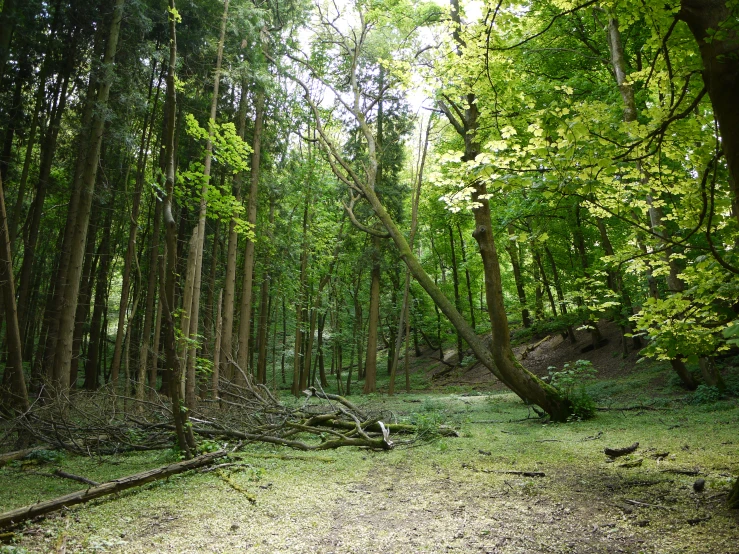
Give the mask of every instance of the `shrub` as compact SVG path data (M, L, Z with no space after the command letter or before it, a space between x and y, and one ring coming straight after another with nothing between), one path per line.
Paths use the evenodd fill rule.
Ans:
M720 399L721 393L718 387L701 384L696 389L690 401L693 404L712 404L716 402Z
M581 359L572 364L566 363L561 371L556 371L556 367L550 365L549 369L550 383L561 392L565 399L571 403L572 411L571 420L583 420L592 418L596 412L596 403L584 388L584 381L592 379L596 372L590 361Z

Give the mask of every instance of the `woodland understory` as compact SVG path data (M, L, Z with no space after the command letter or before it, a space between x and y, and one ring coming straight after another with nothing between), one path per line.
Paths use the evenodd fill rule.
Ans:
M553 0L517 3L503 1L317 0L3 0L0 19L0 454L6 462L58 456L169 461L165 466L113 482L94 482L86 493L26 511L27 518L194 469L217 472L235 491L244 493L224 471L244 471L240 461L221 461L247 448L348 451L347 460L379 450L400 466L407 453L464 438L465 426L382 405L430 385L479 371L509 394L504 401L567 436L569 425L596 425L608 408L587 383L659 375L685 395L654 407L676 417L695 409L735 412L739 329L739 7L737 0ZM735 532L728 510L739 506L736 462L721 459L690 497L709 513L689 525L723 525L718 541ZM642 432L612 433L617 451L628 436L660 453L652 420ZM558 539L533 533L537 548L567 549ZM535 480L537 471L496 467L490 470ZM589 459L582 488L603 481ZM637 507L671 511L669 502L633 500ZM577 486L563 464L555 464L566 490ZM547 366L535 354L556 349L564 354ZM706 434L700 447L725 455L723 447ZM0 528L26 518L0 513ZM465 460L462 473L483 471ZM516 467L532 465L521 452ZM721 490L703 495L706 484Z

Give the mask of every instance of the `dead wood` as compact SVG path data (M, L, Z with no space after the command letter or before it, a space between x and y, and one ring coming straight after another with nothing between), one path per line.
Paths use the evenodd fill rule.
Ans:
M308 398L298 407L285 405L265 386L246 379L237 384L221 378L218 388L220 401L202 402L189 415L194 431L209 437L226 437L245 442L264 442L306 451L353 447L388 450L394 446L390 435L396 433L419 434L418 426L397 423L387 424L379 418L385 414L369 414L342 396L311 387L304 392ZM121 397L106 389L93 392L80 392L66 410L54 402L39 405L13 423L38 443L88 456L133 451L171 448L174 441L172 415L166 399L151 395L152 400L137 404L135 399L121 406ZM435 433L444 436L459 436L455 430L441 426ZM14 455L23 456L26 451Z
M498 474L515 475L529 477L544 477L546 476L544 472L536 471L528 471L506 470L496 470L480 469L475 467L470 464L462 463L461 468L468 469L474 472L479 472L493 474Z
M536 471L521 471L508 470L504 471L500 471L496 473L499 473L511 475L518 475L528 477L545 477L545 473Z
M672 468L667 468L662 470L662 473L669 473L690 476L695 476L700 475L701 471L697 468L690 469Z
M0 454L0 467L12 461L19 460L24 458L36 451L49 449L49 446L36 446L36 447L20 450L3 454Z
M525 360L531 352L535 350L545 342L551 338L551 335L548 335L542 339L535 344L526 346L521 353L520 358L521 360Z
M72 493L53 499L23 507L0 514L0 529L11 525L73 505L87 502L91 500L117 492L136 487L186 471L205 466L226 455L226 451L221 451L205 454L192 459L157 468L115 480L90 488Z
M443 370L439 372L435 373L431 376L432 380L436 380L441 378L449 374L455 370L458 366L453 364L449 364L442 359L440 359L441 362L448 366L448 367Z
M661 505L656 505L629 499L625 499L624 501L629 504L641 507L650 507L662 509L669 512L669 508Z
M632 445L627 447L621 448L610 448L608 447L604 448L604 453L611 458L615 458L623 456L631 453L635 451L639 447L639 443L637 442Z
M101 484L97 482L84 477L69 473L59 469L58 469L52 473L55 476L72 480L93 486L98 486Z

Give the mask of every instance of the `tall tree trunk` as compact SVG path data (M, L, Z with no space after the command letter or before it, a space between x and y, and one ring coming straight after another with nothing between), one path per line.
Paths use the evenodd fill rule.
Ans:
M231 218L229 225L228 241L224 287L223 326L222 330L221 345L222 352L220 356L222 371L226 370L225 377L229 379L233 378L233 371L228 362L229 357L233 357L233 333L235 306L236 256L238 241L235 218ZM247 107L246 85L242 80L237 121L237 133L242 140L245 134ZM243 172L239 172L235 177L233 183L233 193L237 202L241 203L241 186L243 179ZM284 358L283 360L283 375L284 373Z
M217 52L217 57L213 81L213 92L212 96L205 155L198 223L196 233L195 269L191 305L185 307L190 313L189 330L185 329L185 336L194 340L198 333L201 283L202 279L202 262L205 237L205 227L207 207L207 193L211 171L214 127L216 120L222 58L228 13L229 0L225 0ZM185 402L186 407L191 410L195 408L197 387L196 378L196 359L197 347L194 341L186 358L186 379Z
M373 236L372 241L372 264L370 290L369 319L368 324L365 371L365 381L363 391L366 394L376 392L377 352L378 331L379 317L380 291L380 240L378 236Z
M269 323L269 312L271 300L270 290L271 284L271 278L270 269L271 259L267 253L264 263L264 273L261 291L260 309L257 340L258 348L257 379L259 383L266 384L267 380L266 374L267 358L267 338ZM270 244L273 242L273 228L274 224L276 203L273 197L270 199L269 220L269 227L267 233L267 238Z
M217 313L215 325L215 341L213 367L211 378L211 399L219 399L220 360L222 325L222 308L223 292L222 288L219 292L217 309Z
M90 132L89 147L79 193L79 204L76 212L69 256L68 269L64 281L63 301L61 306L53 369L53 381L62 393L69 388L69 382L74 324L83 259L93 194L97 173L103 132L105 125L104 109L107 105L112 79L114 61L125 0L116 0L103 62L102 73L96 101L97 107Z
M84 263L79 298L75 320L75 327L73 339L73 346L70 376L70 384L73 389L76 385L79 366L79 356L82 343L84 329L84 325L89 315L91 293L95 275L95 271L99 258L99 252L95 252L95 246L98 228L97 221L99 210L94 210L91 218L90 225L91 229L88 233Z
M704 63L708 65L703 77L713 103L714 97L711 93L712 88L718 84L732 86L739 85L736 60L733 64L726 64L715 58L731 41L709 41L710 45L701 42L706 35L701 36L700 23L717 24L727 18L729 13L725 3L719 1L683 0L679 17L689 17L686 21L699 42ZM633 88L627 80L624 51L617 19L610 17L608 23L608 43L611 56L611 62L624 105L624 122L636 121L638 113ZM739 130L726 128L739 123L739 118L732 99L730 110L726 110L726 99L735 95L726 91L713 90L719 106L714 105L714 112L721 128L724 150L731 175L736 178L739 174ZM663 239L666 235L663 223L664 215L661 207L655 205L651 193L646 198L649 208L649 215L652 231ZM685 288L678 275L679 271L670 248L666 246L664 255L670 269L667 279L669 288L674 292L681 292ZM669 362L687 389L694 390L698 385L678 355ZM649 178L642 170L641 163L637 161L637 170L644 174L642 180L645 184ZM724 71L734 65L734 75L728 75ZM736 34L734 30L733 49L737 46ZM723 118L718 115L721 110Z
M61 85L56 92L56 106L50 113L50 124L43 138L41 145L39 171L35 197L29 212L28 233L24 244L23 259L20 271L18 297L19 323L21 331L25 329L29 312L28 308L31 280L34 264L38 264L36 253L44 208L44 204L51 174L53 161L60 129L62 116L66 106L70 69ZM15 221L12 227L17 227ZM20 208L16 204L16 209Z
M249 358L249 340L251 333L252 296L254 264L254 242L247 237L245 251L240 324L239 329L239 342L238 363L246 371ZM255 103L255 110L256 114L253 137L249 196L247 210L247 222L251 227L252 231L256 232L258 197L258 186L260 173L261 153L261 144L263 129L265 96L263 90L259 89L256 94Z
M16 309L11 248L8 229L2 178L0 176L0 294L2 294L3 309L6 325L6 339L8 351L8 357L5 368L5 373L9 374L11 401L20 412L25 412L29 406L22 361L22 346Z
M454 233L451 225L448 225L448 230L450 242L453 281L455 305L456 309L462 314L463 312L461 299L459 289L459 279L456 254L454 240ZM464 357L464 350L463 341L460 333L457 331L457 362L460 366Z
M139 217L148 151L147 146L148 142L147 138L150 134L150 127L153 128L154 112L157 102L151 103L151 98L154 87L154 77L156 73L156 62L152 63L147 96L147 103L152 104L151 117L151 125L149 117L150 113L147 109L142 128L136 170L136 175L129 221L129 229L127 246L122 274L122 284L117 327L111 372L114 390L116 389L121 363L123 341L129 304L130 282L132 266L136 255L136 242L139 225ZM128 190L128 178L124 182L124 192ZM157 85L157 98L162 78L162 74ZM136 314L131 313L131 318Z
M471 326L476 329L475 316L475 311L474 307L470 272L467 263L465 242L463 236L460 223L458 221L457 226L457 230L460 241L460 250L463 263L465 269L465 273L467 289L467 293L470 312Z
M101 344L105 344L107 337L105 333L104 316L104 311L106 303L108 282L108 274L112 259L110 246L111 234L111 223L115 196L113 195L105 213L105 217L103 221L103 233L99 249L99 256L95 290L94 308L90 326L90 335L87 359L85 365L85 377L83 388L87 390L95 390L99 385L98 379L100 364Z
M515 233L512 225L508 225L507 229L510 240L507 243L505 248L510 257L519 303L521 307L522 322L524 327L527 328L531 326L531 321L529 312L527 306L526 296L521 269L521 264L517 244L515 240Z
M215 302L216 278L220 255L220 221L216 220L214 224L212 246L210 260L210 266L206 288L206 297L205 304L206 310L204 322L204 330L203 335L204 339L203 346L204 357L207 357L214 350L211 350L214 339L214 331L216 312ZM221 189L223 189L224 179L221 180ZM223 175L225 178L225 171Z
M167 258L166 277L163 298L163 317L165 328L166 367L169 374L169 390L172 403L173 417L180 450L187 459L191 459L195 450L195 443L191 428L188 424L187 412L181 403L180 386L182 367L176 351L175 324L174 316L177 249L177 225L172 212L173 193L175 178L175 164L174 159L176 100L175 75L176 59L176 15L175 0L169 0L169 9L170 51L167 78L166 132L164 136L166 167L166 178L165 183L166 197L163 210L167 244Z
M550 249L545 244L544 250L552 270L552 274L556 293L562 315L567 315L567 304L566 304L558 269L553 255ZM575 344L577 341L572 325L568 325L568 335L571 343Z
M149 255L146 296L142 337L139 354L139 363L137 379L136 399L144 400L145 385L147 380L147 369L151 364L154 368L154 379L149 378L148 385L152 391L156 385L156 368L157 362L156 357L150 357L149 353L152 329L155 318L155 304L157 289L157 280L159 264L159 242L161 214L161 202L155 194L153 200L155 205L153 219L153 229L149 246L150 250Z
M721 146L733 181L739 184L739 111L736 106L736 93L739 88L739 59L736 54L739 44L739 35L735 25L731 25L739 15L736 4L722 0L681 0L681 8L676 17L685 21L698 43L704 67L703 78L721 134ZM730 22L723 32L716 33L724 22Z
M480 361L510 388L525 400L532 401L541 407L555 420L566 419L572 407L557 390L546 384L525 369L516 359L511 347L507 317L504 308L500 265L492 231L492 225L486 183L480 179L469 184L473 187L472 201L477 205L473 210L475 221L473 235L479 246L483 265L486 299L492 334L491 351L487 351L471 327L423 271L401 235L395 236L396 227L373 193L369 199L375 212L382 220L415 277L470 345ZM468 162L474 161L479 153L479 144L477 135L479 111L475 95L470 93L464 98L465 106L461 122L444 103L438 104L465 143L462 160ZM454 23L453 35L461 50L462 44L459 34L461 23L458 0L451 0L451 17Z
M309 181L306 187L303 215L300 272L298 287L298 301L296 310L293 381L291 391L294 396L299 397L301 392L300 383L301 385L302 353L301 349L303 341L302 325L307 311L306 304L306 296L307 266L309 249L308 236L308 232L310 217L310 206L311 194Z

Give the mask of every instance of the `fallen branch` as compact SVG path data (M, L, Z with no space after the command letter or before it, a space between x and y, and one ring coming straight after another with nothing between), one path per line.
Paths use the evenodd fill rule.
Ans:
M98 486L101 484L97 482L84 477L69 473L59 469L58 469L52 473L55 476L72 480L80 482L87 484L91 486Z
M701 471L697 468L691 469L668 468L660 471L663 473L669 473L683 475L691 476L695 476L700 475Z
M525 360L531 352L532 352L545 342L549 340L552 336L548 335L542 339L535 344L526 346L522 352L520 356L520 360Z
M481 472L491 474L500 474L515 475L529 477L545 477L545 473L538 471L527 471L505 470L496 470L480 469L476 468L470 464L463 463L461 467L465 469L468 469L474 472Z
M23 521L73 505L87 502L94 499L127 489L136 487L189 470L205 466L226 455L225 451L221 451L205 454L192 459L172 464L104 483L104 484L75 492L53 499L23 507L0 514L0 528L11 526Z
M665 507L666 506L650 504L634 500L626 499L625 502L629 504L641 507L650 507L662 509L669 512L669 508Z
M632 445L628 447L620 448L610 448L608 447L604 448L604 453L611 458L615 458L623 456L631 453L635 451L639 447L639 443L637 442Z

